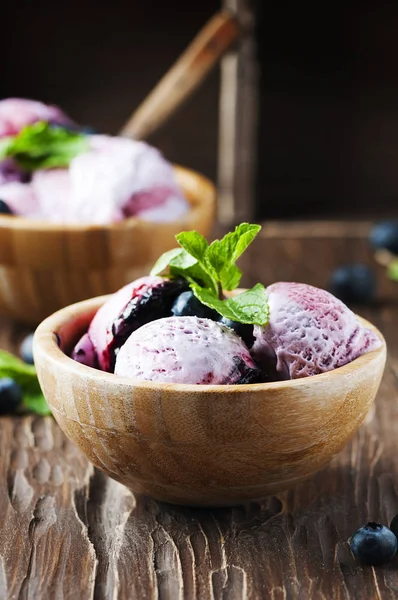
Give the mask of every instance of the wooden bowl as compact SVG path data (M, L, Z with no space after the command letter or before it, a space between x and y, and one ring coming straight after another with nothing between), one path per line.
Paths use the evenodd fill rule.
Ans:
M88 300L63 309L45 320L36 331L34 339L34 357L41 386L55 418L65 433L99 469L137 493L149 495L159 500L180 504L210 506L234 505L280 492L298 483L325 465L344 445L359 427L375 398L383 372L386 358L385 340L379 349L364 355L347 365L327 373L303 379L261 384L221 386L217 385L206 386L142 382L93 369L73 361L68 355L76 342L86 330L94 314L107 298L102 297Z
M58 309L84 299L113 292L138 277L147 274L159 255L176 246L175 235L184 230L195 229L204 235L208 234L213 223L216 193L214 185L207 179L196 172L180 167L175 167L177 179L192 209L178 221L164 224L148 222L133 217L117 224L101 226L79 225L62 225L10 216L0 215L0 314L28 324L35 325Z

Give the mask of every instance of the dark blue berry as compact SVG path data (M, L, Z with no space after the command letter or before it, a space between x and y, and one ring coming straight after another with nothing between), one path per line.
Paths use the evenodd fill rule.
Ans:
M32 332L31 334L27 335L22 342L20 348L20 355L23 361L29 364L34 364L33 353L33 338L34 334Z
M385 249L398 256L398 221L384 221L373 226L370 235L370 242L375 249Z
M226 378L225 383L230 383L228 382L233 381L237 384L247 384L260 383L262 380L262 374L259 368L252 368L247 365L245 361L243 361L241 357L235 356L233 357L234 367L232 371ZM239 378L235 379L237 374L239 374Z
M332 275L330 281L330 290L334 295L345 303L350 304L369 304L375 299L376 291L376 278L371 268L362 264L349 264L337 268Z
M175 301L171 309L172 315L177 317L182 316L195 316L201 318L206 318L218 321L220 315L214 310L206 306L199 301L193 293L192 291L188 290L180 294Z
M98 134L98 130L95 129L95 128L88 126L82 126L84 127L80 127L80 132L86 135L93 135Z
M13 379L9 378L2 378L0 381L0 414L14 413L22 401L22 392L21 388Z
M356 531L349 541L350 548L356 558L365 564L374 565L382 564L392 559L396 553L398 542L396 537L390 529L383 525L374 522L370 522L365 526Z
M238 322L222 317L220 323L232 329L239 335L249 349L253 346L255 339L253 333L253 325L245 324Z
M13 214L10 208L6 202L2 200L0 200L0 214L6 214L11 215Z
M396 516L392 519L390 526L391 531L394 533L397 538L398 538L398 515L394 515Z

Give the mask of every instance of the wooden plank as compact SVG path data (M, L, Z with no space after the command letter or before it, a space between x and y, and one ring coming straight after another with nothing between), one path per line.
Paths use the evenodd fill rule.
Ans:
M294 600L317 598L352 600L394 599L398 588L397 559L385 567L363 568L353 563L345 542L355 529L369 519L387 523L398 510L396 433L398 425L398 336L395 324L398 318L397 285L387 281L379 268L380 295L378 304L360 312L383 331L389 347L388 364L374 411L352 441L324 470L294 490L262 501L230 509L202 510L163 505L149 499L134 496L126 489L94 470L80 452L69 443L51 419L27 418L20 419L0 418L0 600L109 599L231 600L268 598ZM277 224L273 226L274 235L262 235L249 249L242 265L247 285L262 279L265 283L291 277L321 286L327 281L331 269L343 261L360 260L374 265L364 227L336 224L328 228L330 236L322 239L323 225L301 224L294 235L286 236L285 225L280 231L283 237L276 237ZM14 351L26 330L3 320L0 324L0 346Z
M219 119L218 184L219 191L218 214L220 222L227 224L238 221L252 219L254 214L254 188L256 168L256 140L258 80L258 69L256 59L256 45L254 33L254 17L252 3L248 0L224 0L223 6L237 15L243 31L238 48L224 57L221 67L221 83Z

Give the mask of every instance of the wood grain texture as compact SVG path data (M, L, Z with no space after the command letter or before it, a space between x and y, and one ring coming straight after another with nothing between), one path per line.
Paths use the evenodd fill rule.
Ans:
M148 495L158 500L192 506L229 506L263 498L270 494L281 492L311 475L328 462L355 433L374 401L384 369L386 354L385 344L345 366L315 377L255 385L207 386L163 384L137 381L92 369L71 360L68 356L82 334L86 332L93 315L109 296L82 302L63 309L45 320L37 329L34 341L35 363L43 392L60 427L97 468L137 493Z
M254 204L256 199L255 184L257 165L258 98L259 94L259 66L257 58L257 46L255 34L254 5L246 0L223 0L224 8L234 12L242 26L242 34L237 48L228 53L222 61L219 112L218 169L218 188L219 192L218 219L227 226L233 221L251 220L256 212Z
M150 600L225 600L271 598L277 600L367 600L396 598L398 589L398 557L389 565L375 569L354 564L345 543L355 529L370 519L387 523L398 511L396 431L398 424L398 341L396 329L398 314L398 287L385 279L381 268L375 266L379 275L380 292L378 305L360 312L384 332L389 349L387 367L375 405L375 413L368 417L351 443L322 471L294 490L237 508L204 510L175 507L133 495L122 486L92 469L79 451L68 442L52 420L0 418L0 599L51 600L59 598L89 600L127 600L144 598ZM332 266L351 260L362 260L374 264L365 238L357 233L352 236L344 225L345 237L317 235L313 225L301 227L300 236L293 238L292 228L284 224L270 237L261 237L248 252L246 284L250 285L260 278L271 281L290 278L324 286ZM0 345L14 350L27 330L3 321L0 330ZM37 508L38 498L46 499Z
M181 167L175 167L176 178L192 208L180 219L171 223L153 223L134 218L127 219L121 223L102 226L72 225L66 226L16 217L0 216L0 314L7 316L25 323L36 325L47 316L62 307L83 299L115 291L132 280L147 273L161 254L176 246L175 234L183 230L196 229L206 236L212 227L215 207L215 188L209 180L195 172Z

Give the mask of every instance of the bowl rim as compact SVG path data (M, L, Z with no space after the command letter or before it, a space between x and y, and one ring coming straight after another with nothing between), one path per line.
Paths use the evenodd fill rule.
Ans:
M385 361L387 345L384 337L374 325L365 319L357 315L360 322L377 334L382 343L379 347L360 356L347 364L332 370L313 376L290 380L251 384L234 384L226 385L216 384L208 385L156 382L140 380L105 372L79 363L70 357L59 348L56 333L70 321L82 318L90 313L94 314L105 301L110 298L111 294L85 300L63 308L54 313L41 322L34 333L33 350L34 354L43 353L47 361L54 363L80 377L91 380L109 382L122 387L146 390L171 391L176 394L181 393L210 394L219 393L223 394L257 392L269 390L298 389L308 386L309 382L322 384L334 377L344 377L350 375L353 371L381 358Z
M149 221L136 217L129 217L120 222L105 224L75 223L56 223L40 219L32 219L20 216L0 214L0 228L16 229L34 232L57 232L108 231L113 230L118 231L132 229L138 227L145 229L162 228L178 225L180 222L183 228L187 226L187 221L192 221L192 216L201 211L206 206L213 207L215 203L216 189L214 182L209 178L195 170L183 166L178 164L173 164L173 169L177 176L179 175L190 177L199 181L208 188L209 196L200 196L200 200L194 204L190 202L188 197L189 210L178 219L170 222L159 222Z

